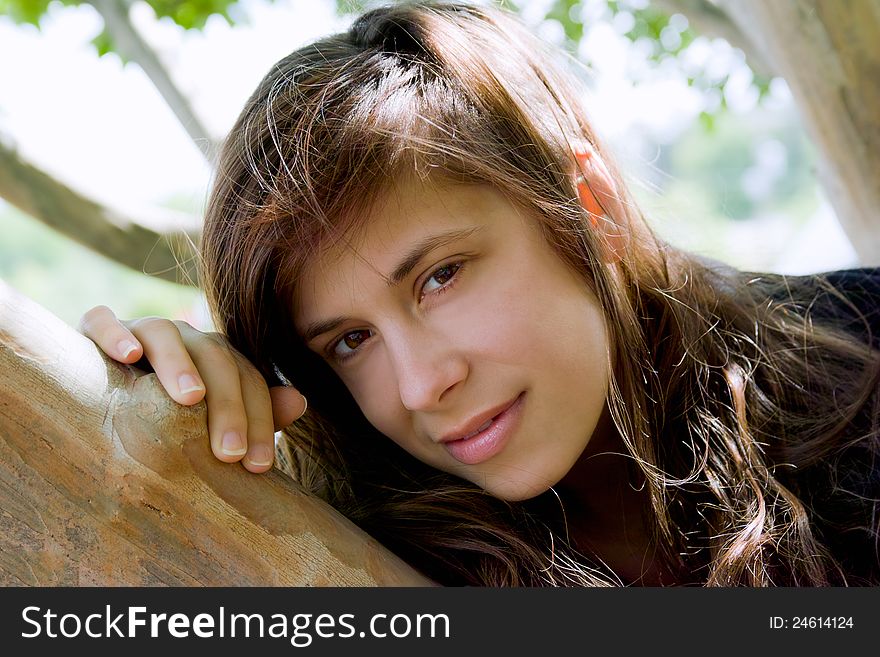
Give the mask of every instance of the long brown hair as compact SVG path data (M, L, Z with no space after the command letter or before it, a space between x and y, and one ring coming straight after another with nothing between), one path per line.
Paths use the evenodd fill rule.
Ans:
M309 414L286 431L285 464L295 478L440 583L500 585L597 585L618 583L615 573L571 546L550 493L523 503L504 503L468 483L417 462L370 426L330 368L302 345L293 326L292 296L302 266L326 244L352 236L391 181L411 175L493 186L539 218L546 239L598 296L611 332L609 410L650 499L652 537L667 567L709 585L822 585L880 580L877 566L864 571L834 559L828 537L817 532L810 496L823 494L815 482L826 482L844 510L826 526L874 546L878 535L878 499L846 473L869 469L880 444L880 353L827 322L813 321L810 311L817 290L792 288L784 276L740 272L711 265L662 241L648 227L586 119L576 85L539 40L505 11L485 7L419 2L375 9L358 18L349 30L301 48L276 64L251 96L224 145L208 207L202 243L205 287L218 329L273 382L291 382L309 398ZM587 140L610 168L621 192L623 210L610 217L628 236L626 248L613 271L599 260L600 243L574 188L572 143ZM821 292L846 300L828 284Z

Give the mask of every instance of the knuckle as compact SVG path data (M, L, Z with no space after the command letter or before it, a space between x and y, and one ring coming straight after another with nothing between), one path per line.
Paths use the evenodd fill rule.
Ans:
M113 315L112 311L106 305L98 305L87 310L81 317L79 321L79 327L86 331L94 329L96 324L102 319Z
M263 377L256 367L243 357L238 358L240 375L243 382L257 389L261 392L265 391L265 395L268 397L268 386Z
M171 330L178 331L175 325L172 321L165 318L154 316L149 316L134 320L131 324L132 328L143 331L157 331L167 332Z
M236 358L239 356L239 352L233 347L225 336L215 332L206 334L211 341L213 343L220 349L226 353L232 358Z
M222 354L225 360L232 366L242 371L252 366L246 358L230 344L226 337L217 333L206 333L205 336L209 339L208 342L213 353L218 354Z
M226 347L211 340L201 346L202 354L202 358L207 360L218 366L228 370L233 370L237 369L237 363L234 357Z
M234 418L240 416L244 416L244 406L242 400L226 396L219 398L214 398L209 401L209 412L215 416L230 417Z
M247 424L248 422L248 435L256 442L270 442L274 440L274 423L272 413L271 404L266 403L256 406L252 405L248 407Z
M173 320L172 323L182 334L187 332L192 333L201 334L201 332L199 331L188 322L184 320Z
M256 439L271 442L274 438L274 424L271 413L271 406L266 411L253 418L249 418L252 429L250 432Z

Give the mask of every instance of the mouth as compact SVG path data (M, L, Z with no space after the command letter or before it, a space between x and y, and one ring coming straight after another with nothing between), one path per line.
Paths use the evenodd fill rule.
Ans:
M515 399L487 412L489 417L485 419L478 417L469 424L479 423L476 428L445 436L440 441L452 457L463 464L474 465L490 459L503 449L518 425L524 401L525 392L521 392Z

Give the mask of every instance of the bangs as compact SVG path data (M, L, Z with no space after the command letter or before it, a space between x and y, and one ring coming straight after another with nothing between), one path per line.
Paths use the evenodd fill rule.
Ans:
M299 271L303 259L331 245L354 241L372 213L374 206L394 184L415 177L424 181L429 177L463 183L491 182L480 170L480 163L493 159L481 134L477 113L461 92L430 72L422 62L407 62L385 53L362 53L331 82L314 82L318 98L302 98L315 109L303 112L297 124L284 126L285 117L274 104L267 106L266 118L274 152L271 157L284 165L270 184L266 198L273 218L286 228L279 237L288 244L289 268ZM308 95L310 80L298 85ZM349 68L358 70L357 76L345 74ZM283 100L281 108L291 101Z
M287 243L286 254L295 261L327 246L352 237L370 216L373 206L391 184L411 176L440 178L453 182L492 185L523 206L564 219L578 214L567 172L572 163L570 139L585 136L570 102L552 90L563 85L547 78L534 54L510 58L511 40L523 38L520 48L529 42L510 24L499 30L473 9L446 16L427 9L416 18L402 15L380 22L363 19L346 33L309 46L279 63L255 95L260 101L251 114L253 134L263 135L251 172L262 183L265 216L278 223L275 237Z

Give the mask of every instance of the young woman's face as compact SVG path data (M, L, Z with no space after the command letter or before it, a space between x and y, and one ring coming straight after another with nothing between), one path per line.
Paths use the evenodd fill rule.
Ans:
M514 501L536 496L561 480L583 452L603 411L609 380L608 346L603 315L597 300L581 278L569 269L545 241L535 220L491 187L406 183L385 196L354 247L340 247L317 256L304 273L295 302L296 327L312 350L323 356L340 377L371 424L420 461L473 482L499 498Z

